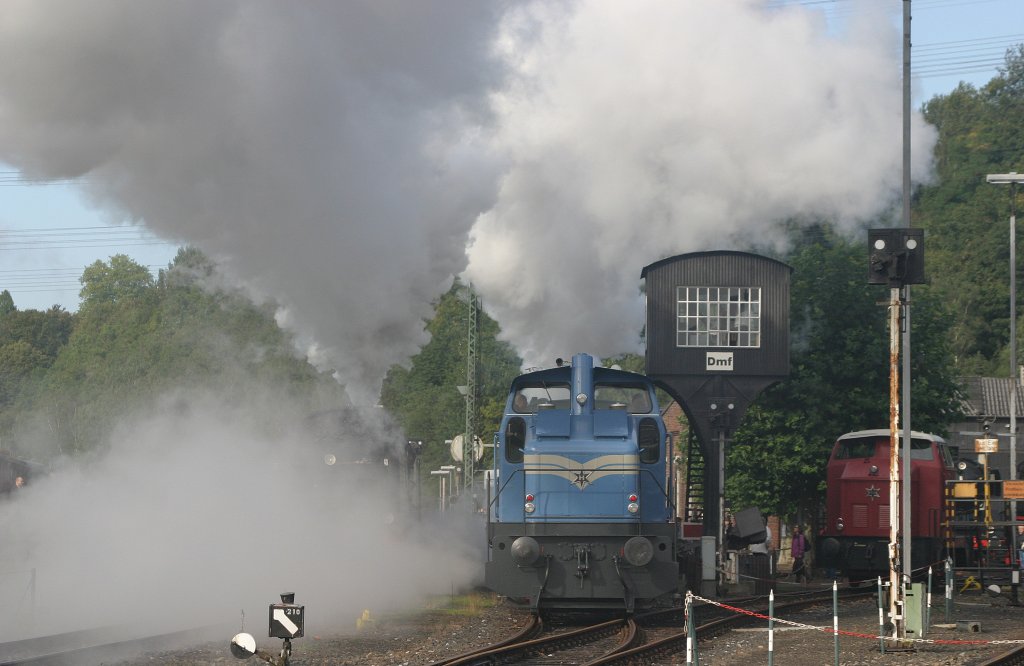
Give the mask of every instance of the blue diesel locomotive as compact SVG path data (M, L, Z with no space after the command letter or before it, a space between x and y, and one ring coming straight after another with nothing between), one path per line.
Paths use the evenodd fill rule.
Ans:
M672 445L659 411L653 383L641 374L595 366L592 356L577 353L569 367L560 361L556 367L523 374L512 382L496 446L494 467L488 482L488 560L484 568L487 587L534 610L623 609L628 612L671 600L678 587L677 541L672 496Z

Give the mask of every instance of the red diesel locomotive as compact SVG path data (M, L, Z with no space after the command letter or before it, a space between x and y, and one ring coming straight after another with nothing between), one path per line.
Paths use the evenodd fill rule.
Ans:
M890 539L890 505L889 496L890 434L888 430L877 429L847 433L837 439L827 466L826 515L824 527L817 541L818 565L855 581L889 575L888 547ZM911 544L912 568L916 570L941 560L946 556L943 529L946 483L954 476L954 460L948 445L941 437L913 431L911 438Z

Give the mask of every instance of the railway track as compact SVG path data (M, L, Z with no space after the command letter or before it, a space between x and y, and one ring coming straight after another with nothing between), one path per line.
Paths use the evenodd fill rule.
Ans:
M604 666L634 664L646 664L670 655L686 654L688 636L686 629L669 632L661 637L653 638L634 648L616 653L588 663L587 666ZM752 616L744 614L727 614L720 608L703 604L694 604L695 621L703 623L696 626L696 632L699 640L706 640L720 635L755 620ZM832 598L831 592L827 593L818 592L785 599L776 602L774 609L776 615L793 612L814 605L831 602ZM857 590L844 592L842 599L847 600L871 596L873 592ZM768 609L767 600L761 599L762 605L754 605L751 609L764 615ZM732 606L748 600L731 600Z
M578 663L584 663L597 657L626 649L640 640L640 627L634 619L614 619L583 627L552 631L542 636L544 624L540 618L534 615L524 629L515 637L436 663L431 666L465 666L504 663L529 664L539 666L545 664L565 664L569 660Z
M127 660L144 653L177 649L184 645L220 640L232 633L232 628L227 625L213 625L156 635L132 636L126 630L107 628L72 632L4 643L0 644L0 666L28 665L35 666L86 666Z
M1013 649L996 656L977 665L979 666L1020 666L1024 665L1024 645L1017 646Z
M609 620L588 626L544 634L543 621L535 615L516 636L488 646L431 664L431 666L474 666L512 663L539 666L547 664L579 664L587 666L603 666L615 664L647 664L670 655L685 654L687 634L683 625L684 608L677 607L641 614L634 618ZM697 635L704 640L751 622L753 618L748 615L731 613L717 606L705 604L694 604L694 615L702 623L697 628ZM830 602L833 596L829 593L803 594L798 598L783 599L775 605L775 613L795 611L809 606ZM767 599L731 599L733 603L753 604L757 612L767 612ZM844 600L872 596L873 591L856 590L843 593Z

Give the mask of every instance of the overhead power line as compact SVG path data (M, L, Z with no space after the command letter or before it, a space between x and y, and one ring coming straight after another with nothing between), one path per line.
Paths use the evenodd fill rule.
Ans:
M37 268L15 269L0 269L0 290L6 289L14 294L54 292L81 289L80 279L86 267L77 268ZM154 275L167 268L167 265L146 265L145 267Z
M989 72L994 76L1005 63L1005 57L1008 51L1024 44L1024 33L997 35L952 41L912 44L912 76L923 79ZM877 7L883 0L878 0L873 3L868 0L777 0L766 5L770 10L796 6L819 10L831 20L841 21L851 16L869 11L871 3ZM957 7L987 5L998 0L914 0L912 10L915 15Z
M81 227L30 228L0 229L0 251L75 249L112 247L163 246L173 247L178 244L162 240L154 236L146 229L135 227L85 226Z

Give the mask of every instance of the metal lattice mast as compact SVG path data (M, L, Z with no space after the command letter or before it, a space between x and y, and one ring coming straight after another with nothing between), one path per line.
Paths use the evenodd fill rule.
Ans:
M464 435L463 440L463 477L464 487L468 489L472 485L475 473L475 432L476 396L477 390L476 369L478 320L478 312L479 302L470 284L467 289L468 310L467 315L466 391L465 398L466 403Z

